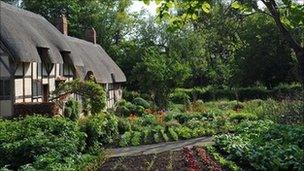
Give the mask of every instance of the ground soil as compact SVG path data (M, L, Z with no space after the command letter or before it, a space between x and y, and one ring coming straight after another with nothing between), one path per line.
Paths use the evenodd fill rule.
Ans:
M187 167L185 160L183 160L183 155L181 150L177 151L170 151L157 154L152 154L135 156L121 157L116 157L108 159L105 163L100 170L101 171L108 171L112 170L123 171L140 171L155 170L162 171L173 170L184 171L188 170Z

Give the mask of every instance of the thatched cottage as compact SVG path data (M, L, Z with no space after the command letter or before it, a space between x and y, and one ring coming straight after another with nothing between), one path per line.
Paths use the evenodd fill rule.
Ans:
M14 113L14 109L17 104L35 104L49 101L51 92L55 90L59 83L63 81L69 81L78 78L85 80L88 76L93 75L98 83L104 85L108 94L108 107L112 107L115 102L121 98L122 94L121 84L126 81L125 75L113 60L109 56L100 45L96 44L96 31L92 28L88 29L85 34L86 40L83 40L68 36L68 27L66 18L63 14L57 21L56 27L49 23L46 19L41 16L5 3L1 1L0 16L0 116L5 117L11 117Z

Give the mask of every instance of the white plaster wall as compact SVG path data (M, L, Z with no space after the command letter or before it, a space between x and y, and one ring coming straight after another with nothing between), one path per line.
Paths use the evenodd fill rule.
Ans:
M16 101L14 102L19 103L23 102L23 97L22 99L23 93L23 79L21 78L19 79L15 79L15 93Z

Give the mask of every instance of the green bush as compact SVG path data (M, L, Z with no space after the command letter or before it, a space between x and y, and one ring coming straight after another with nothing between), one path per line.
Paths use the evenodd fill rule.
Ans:
M153 143L153 134L152 136L153 133L150 127L145 127L142 129L143 139L144 144L149 144Z
M164 119L165 122L169 122L173 120L174 118L174 114L173 113L169 113L168 115L167 113Z
M123 118L117 118L118 120L118 131L120 134L124 134L126 132L131 131L131 125L129 121L127 119Z
M141 106L133 105L135 104L131 104L127 106L131 114L137 115L138 116L142 116L145 112L145 108Z
M132 103L138 106L141 106L145 109L147 109L151 107L150 103L143 99L144 98L138 97L134 99L133 99Z
M250 113L235 113L231 115L230 116L230 120L233 121L237 121L235 122L239 123L245 120L257 120L258 118L259 117L255 115Z
M82 131L84 131L87 135L88 136L86 141L88 145L89 146L93 146L97 144L101 146L102 145L109 145L113 144L116 139L118 139L118 121L115 115L107 114L99 114L99 115L88 117L80 126Z
M140 94L139 93L134 91L130 91L124 90L123 93L123 99L127 100L125 101L130 101L130 102L134 100L136 98L140 97Z
M133 146L137 146L141 145L142 141L141 132L136 131L132 133L131 144Z
M143 116L138 120L138 121L141 126L153 126L158 125L158 124L157 120L155 116L151 114L147 114Z
M170 99L173 103L178 104L186 104L190 102L190 98L188 94L183 91L179 91L178 90L174 91L170 96Z
M79 118L80 114L80 103L77 101L73 99L69 99L66 103L65 106L64 111L63 113L65 117L71 119L72 121L76 121Z
M179 96L183 99L182 97L189 97L191 101L195 101L199 99L205 101L212 101L224 99L231 100L239 100L241 101L255 99L265 99L272 98L276 99L289 98L293 98L302 92L303 92L303 88L298 84L294 84L290 85L280 85L270 90L265 87L260 86L235 88L223 87L219 88L210 86L201 88L185 89L178 89L173 93L171 95L172 97ZM180 102L178 97L177 103L181 103Z
M179 127L175 127L174 129L176 133L177 133L179 138L182 139L190 139L192 136L192 130L190 128L183 126Z
M184 113L181 113L176 115L175 114L174 119L175 119L181 124L183 124L187 122L191 119L191 115L190 117L189 115Z
M131 142L132 132L125 132L120 139L119 146L124 147L131 145Z
M32 117L27 117L22 120L15 120L11 121L5 120L0 120L0 157L0 168L8 166L8 169L17 170L21 168L30 167L39 170L57 170L61 168L66 170L71 169L75 169L77 163L85 147L85 134L78 129L77 124L62 118L48 118L40 116L30 116Z
M116 104L115 111L115 113L116 115L128 117L129 116L132 114L134 115L141 116L145 113L145 108L139 105L136 105L131 103L124 100L121 101Z
M174 130L173 128L169 128L168 130L168 134L170 138L171 139L175 141L178 141L178 135Z

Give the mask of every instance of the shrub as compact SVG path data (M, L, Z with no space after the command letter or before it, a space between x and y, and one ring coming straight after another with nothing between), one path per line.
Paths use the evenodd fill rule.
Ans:
M133 115L142 116L145 112L144 113L145 109L145 108L141 106L133 104L124 100L121 101L116 104L115 110L115 114L120 115L118 116L123 116L127 117L131 115L131 114Z
M75 169L76 165L85 147L85 134L79 131L77 124L62 118L48 118L40 116L30 116L32 117L27 117L22 120L4 121L0 121L0 156L6 156L0 158L0 168L6 166L10 169L16 170L23 168L33 168L39 170L57 170L60 168L71 169Z
M175 132L177 133L179 138L184 139L190 139L192 137L191 133L192 135L192 130L190 128L183 126L179 127L174 128Z
M182 91L179 91L178 90L174 91L170 96L170 100L174 103L179 104L186 104L190 102L190 98L188 94Z
M139 120L140 125L143 126L151 126L156 125L158 124L157 119L154 115L150 114L145 114L147 115L142 116Z
M190 116L184 113L180 113L182 114L178 114L173 117L181 124L183 124L189 121L191 118Z
M152 134L155 134L153 135L154 141L155 143L159 143L163 141L162 133L160 132L164 131L164 128L161 126L157 126L152 129Z
M79 118L80 112L80 103L77 101L73 99L69 99L66 103L65 105L64 112L63 111L64 116L72 120L73 121L77 120Z
M173 120L174 118L174 114L172 113L167 114L164 118L165 123L166 122L169 122Z
M230 116L230 120L233 121L237 121L235 122L239 123L244 120L256 120L259 118L255 115L250 113L235 113L231 115Z
M65 96L66 93L73 93L81 95L83 99L83 107L84 107L86 111L90 111L93 115L97 114L104 110L106 106L106 94L104 88L100 85L92 81L87 81L83 82L78 79L75 80L66 82L60 85L60 86L52 93L58 97Z
M167 135L168 134L166 134L164 129L161 129L160 132L160 134L164 142L168 142L169 140L169 139Z
M118 131L121 135L122 134L126 132L131 131L131 126L130 122L126 119L122 118L117 118L118 120Z
M85 132L88 135L87 140L87 144L90 146L94 146L95 144L104 145L111 145L118 137L118 122L117 118L113 115L109 114L100 114L98 115L89 117L86 121L81 124L81 130Z
M125 132L122 136L119 143L119 146L124 147L125 147L131 144L131 140L132 132Z
M170 138L171 139L175 141L178 141L178 135L174 130L173 128L169 128L168 130L168 134Z
M153 139L152 130L151 131L150 127L145 127L142 129L143 137L143 141L145 144L149 144L153 143Z
M137 146L141 145L142 140L141 136L141 132L136 131L132 133L131 144L133 146Z
M133 105L135 104L131 104L127 106L131 114L139 116L142 116L144 114L145 108L141 106Z
M142 98L138 97L134 99L133 99L132 103L138 106L141 106L145 109L147 109L151 107L152 106L148 103L150 102L148 102Z
M124 90L123 93L123 99L124 99L131 102L132 101L136 98L140 97L140 94L139 93L134 91L130 91Z
M233 88L223 87L221 88L209 86L207 87L188 89L177 89L173 94L172 92L171 96L175 97L174 93L178 92L179 94L183 94L182 97L187 95L190 99L191 101L195 101L199 99L205 101L211 101L224 99L233 100L242 100L240 101L255 99L265 99L272 98L276 99L289 98L295 99L292 97L294 97L304 91L300 84L293 84L291 85L280 85L270 90L265 87L260 86L250 87Z

